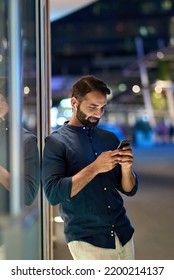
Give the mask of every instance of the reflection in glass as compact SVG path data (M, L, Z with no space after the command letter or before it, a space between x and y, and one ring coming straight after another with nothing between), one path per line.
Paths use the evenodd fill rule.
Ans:
M36 136L27 130L23 128L22 130L24 154L24 205L30 206L35 200L39 190L40 176L39 158L39 154L37 144L37 140ZM0 207L0 212L9 212L9 202L10 180L9 164L8 155L9 130L8 119L8 113L9 109L8 102L2 91L0 89L0 202L1 200Z
M39 154L37 144L37 139L35 135L25 129L23 129L24 150L24 186L25 190L24 193L24 197L25 205L30 206L35 200L39 190L40 178L40 177Z
M40 105L37 101L39 92L38 85L40 80L39 71L37 71L38 61L36 54L37 38L39 37L37 28L38 24L37 13L40 2L33 0L30 1L26 0L15 1L0 0L0 16L1 20L0 31L0 259L40 259L42 254L41 247L42 240L41 235L41 197L39 192L40 182L40 158L38 148L40 145L37 138L40 131L40 125L38 121L38 109ZM20 74L16 76L16 72L11 70L18 62L20 65ZM19 45L20 53L19 58L11 51L16 49ZM12 80L17 81L20 89L13 85ZM20 211L13 211L16 206ZM13 58L17 58L17 63L15 64ZM10 36L17 33L21 36ZM19 133L15 128L20 126ZM12 139L14 136L16 131L16 139ZM13 115L17 118L12 119ZM19 149L14 148L18 145ZM15 183L19 181L21 184Z
M8 193L10 182L9 168L8 151L8 145L9 135L7 118L8 110L8 104L4 95L0 89L0 213L4 213L9 211L9 197Z

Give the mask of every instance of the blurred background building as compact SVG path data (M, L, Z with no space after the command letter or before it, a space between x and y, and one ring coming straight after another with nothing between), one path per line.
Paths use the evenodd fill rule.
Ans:
M53 21L51 25L52 80L53 116L55 115L57 105L59 105L58 121L58 125L71 114L70 108L65 103L65 99L61 104L60 101L64 98L70 97L72 84L80 75L92 74L104 79L112 89L112 95L108 102L107 113L103 122L112 126L116 126L115 130L121 129L120 137L134 137L135 142L140 145L151 144L155 141L164 141L159 136L158 130L162 130L165 125L166 142L169 140L170 128L174 123L173 78L173 71L174 67L173 58L174 36L173 32L174 26L173 1L169 0L148 1L124 0L113 1L100 0L68 15ZM139 139L139 134L133 134L139 130L143 131L146 137L149 130L148 142ZM155 135L151 132L151 128L155 129ZM128 131L127 126L131 127L132 131ZM53 118L53 126L57 123Z

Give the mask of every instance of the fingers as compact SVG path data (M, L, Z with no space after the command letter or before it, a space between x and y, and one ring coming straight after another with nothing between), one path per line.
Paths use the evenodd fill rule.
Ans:
M123 167L123 165L127 166L126 165L130 166L132 165L134 161L134 157L133 155L131 146L127 146L127 147L122 148L124 149L119 149L118 151L118 149L114 151L113 152L112 156L114 156L117 163L121 164Z
M119 158L119 162L117 162L121 165L123 166L121 167L131 167L134 161L134 159L133 155L131 156L125 155L127 156L122 156Z
M133 162L134 157L132 151L132 149L131 148L127 149L127 146L125 150L121 149L123 150L120 150L108 151L102 153L103 160L104 158L107 162L110 161L111 161L115 163L119 163L121 160L121 162L124 161L122 162L128 161Z
M129 146L129 148L126 147L126 149L110 151L103 152L101 155L102 160L106 163L104 164L110 163L114 165L116 165L118 163L127 163L125 162L133 163L134 159L133 152L132 154L132 150Z
M118 164L119 164L124 168L129 168L132 166L134 159L131 149L128 149L124 150L120 150L108 151L101 153L97 159L96 158L97 167L100 173L101 172L106 172L112 169Z
M111 152L111 156L129 156L133 157L132 149L130 147L129 150L126 146L126 149L119 149L121 150L118 149Z
M127 163L125 162L132 163L134 162L134 158L130 156L123 156L120 160L121 163Z

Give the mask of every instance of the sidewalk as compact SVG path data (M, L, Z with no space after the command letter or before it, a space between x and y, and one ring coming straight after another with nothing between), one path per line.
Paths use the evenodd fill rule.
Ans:
M174 220L173 216L174 212L174 146L169 146L162 146L147 148L142 148L134 149L135 159L135 163L134 167L138 174L141 182L137 194L132 198L125 198L125 205L127 209L127 212L135 228L135 233L134 237L135 245L136 259L145 260L156 260L160 259L169 260L174 260Z

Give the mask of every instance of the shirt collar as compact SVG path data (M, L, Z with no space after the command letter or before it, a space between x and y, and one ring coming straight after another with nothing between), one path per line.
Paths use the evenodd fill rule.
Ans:
M68 121L67 120L64 124L64 126L66 126L75 131L76 131L86 134L91 135L94 129L95 128L91 128L84 126L79 126L81 127L77 126L70 125Z

